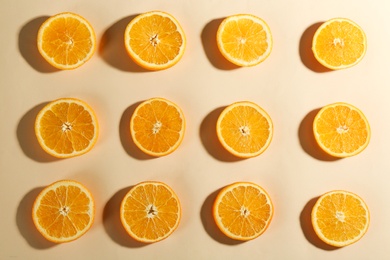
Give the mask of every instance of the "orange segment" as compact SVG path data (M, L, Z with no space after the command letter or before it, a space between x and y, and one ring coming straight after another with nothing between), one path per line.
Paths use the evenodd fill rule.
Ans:
M87 20L77 14L67 12L55 15L46 20L39 29L37 38L38 50L45 60L58 69L74 69L82 65L92 57L96 48L96 38L94 30Z
M154 181L146 181L138 184L131 188L129 192L124 196L120 209L120 214L122 225L131 237L138 241L146 243L158 242L168 237L175 231L179 224L181 217L181 209L179 199L172 189L167 185L163 183Z
M270 197L264 189L256 184L247 182L239 182L228 185L220 191L214 203L213 210L213 216L218 227L225 235L233 239L245 241L256 238L265 232L269 225L273 216L274 209Z
M348 68L353 66L360 62L365 55L367 46L365 34L361 27L351 20L344 18L334 18L323 23L317 30L313 38L312 49L317 60L326 67L334 70Z
M99 129L97 117L92 109L88 104L81 100L73 98L62 98L51 102L44 107L38 114L35 123L35 132L39 143L44 150L51 155L58 158L68 158L84 154L91 150L97 141Z
M176 64L182 57L184 53L186 45L186 39L185 34L178 21L171 15L167 13L159 11L153 11L151 12L144 13L136 17L130 22L126 28L124 36L125 48L132 59L139 65L144 68L151 70L160 70L169 68Z
M364 114L357 108L349 104L340 102L328 105L322 108L315 117L313 124L313 130L315 138L320 147L327 153L335 157L347 157L355 155L363 151L367 146L370 140L371 132L369 124Z
M177 105L170 101L162 98L152 98L141 103L135 110L130 122L130 129L132 138L137 147L147 154L154 156L163 156L171 153L177 149L183 140L185 129L185 120L184 115L180 108Z
M356 242L362 238L368 229L370 219L369 210L365 202L357 195L347 191L331 191L321 196L313 207L311 217L314 230L321 240L330 245L337 247L341 247L349 245Z
M34 203L32 213L33 222L40 233L48 240L57 243L69 242L79 238L87 232L91 227L94 221L95 211L94 201L92 196L88 189L78 182L71 180L62 180L52 184L43 189L37 197Z
M240 66L253 66L259 64L267 58L271 52L273 43L270 29L264 20L255 16L248 14L241 14L230 16L224 19L220 25L217 32L217 45L222 55L228 60L234 64Z
M260 107L254 103L246 101L237 102L230 105L223 110L218 119L216 129L218 138L224 148L233 155L243 158L248 158L257 156L264 152L268 147L272 139L273 133L273 125L270 116Z

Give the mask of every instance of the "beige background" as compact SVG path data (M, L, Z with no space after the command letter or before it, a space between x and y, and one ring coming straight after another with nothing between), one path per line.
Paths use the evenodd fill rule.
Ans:
M68 1L34 0L8 1L0 0L0 58L0 89L1 147L0 156L0 259L144 259L353 259L386 259L390 257L389 157L390 137L389 81L390 39L390 2L377 0L368 1L346 0L315 1L311 0L290 1L240 0L156 0ZM67 244L55 245L46 242L33 227L30 215L33 200L42 187L65 177L83 182L94 193L97 209L95 222L91 230L79 240ZM95 109L101 125L101 134L95 147L89 154L66 160L54 160L43 153L34 137L33 124L37 112L47 102L62 97L75 97L83 99ZM180 226L172 236L160 243L145 245L136 244L125 234L119 223L118 212L120 201L129 187L143 180L157 180L165 182L176 191L182 202L183 214ZM187 49L181 61L171 69L158 72L144 72L134 65L126 55L122 45L124 28L134 15L151 10L161 10L172 13L180 22L188 38ZM222 236L212 221L210 209L217 190L235 181L253 181L264 187L272 197L275 207L275 216L268 230L260 238L244 243L237 243ZM359 194L368 203L372 218L368 233L357 243L342 249L333 250L320 244L310 229L309 216L313 199L325 192L334 189L345 189ZM99 45L96 54L88 63L74 71L55 71L38 55L35 43L36 32L41 23L49 16L64 11L76 12L88 19L95 28ZM166 97L181 106L187 119L187 129L183 143L175 153L162 158L150 159L135 149L129 138L128 122L135 105L142 100L156 96ZM333 161L322 155L314 145L309 129L316 109L338 100L358 106L366 115L372 127L372 139L366 151L352 158ZM215 138L214 130L216 118L224 106L239 100L250 100L262 106L273 119L275 131L273 140L267 151L259 157L246 160L235 160L222 151ZM274 39L273 51L268 59L257 67L235 69L224 61L216 49L214 36L221 18L235 13L251 13L263 18L270 26ZM349 17L364 29L368 38L368 51L360 64L344 71L326 72L311 59L310 48L311 37L319 23L332 17Z

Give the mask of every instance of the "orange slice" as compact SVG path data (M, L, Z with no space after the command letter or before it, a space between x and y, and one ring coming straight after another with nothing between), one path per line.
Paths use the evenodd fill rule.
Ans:
M181 217L181 208L179 200L174 191L167 185L163 183L154 181L146 181L138 184L131 188L129 192L124 196L120 209L120 216L122 225L131 237L138 241L146 243L158 242L170 236L178 227Z
M232 239L244 241L254 239L264 233L270 224L273 216L274 210L272 202L268 194L263 188L256 184L248 182L238 182L229 185L222 189L218 194L213 207L213 217L219 229L227 236Z
M313 208L311 217L313 226L315 232L321 240L330 245L337 247L341 247L349 245L356 242L361 239L368 230L370 219L369 210L365 202L356 194L346 191L337 190L326 193L319 198Z
M153 98L143 102L135 109L130 122L130 129L132 138L137 147L148 155L155 156L162 156L170 154L177 149L183 140L185 129L185 119L182 110L174 103L168 100L161 98Z
M92 109L88 104L81 100L73 98L62 98L51 102L44 107L42 109L37 115L35 123L35 133L39 143L46 152L51 155L58 158L68 158L84 154L91 150L97 141L99 129L97 117Z
M184 53L186 45L186 39L185 34L178 21L171 15L167 13L159 11L151 11L137 16L126 26L124 37L125 47L129 55L137 64L146 69L153 70L160 70L169 68L179 62Z
M258 64L265 60L270 54L272 49L273 43L271 32L269 27L265 21L258 17L248 14L240 14L227 17L223 20L218 29L216 38L217 40L217 45L222 55L229 61L238 66L253 66Z
M63 181L58 181L48 186L42 190L35 200L32 211L32 218L35 225L38 230L46 239L55 243L60 243L69 242L78 239L90 229L93 223L95 215L95 207L92 195L86 187L76 181L70 180L61 180Z
M332 156L341 158L355 155L363 151L367 146L370 140L371 132L369 124L365 116L358 108L346 103L339 102L325 106L319 111L314 119L313 126L313 130L315 138L320 148L330 155Z
M273 125L270 116L260 107L254 103L246 101L240 101L232 104L225 108L220 115L217 121L216 129L218 138L222 145L227 151L236 156L242 158L249 158L257 156L264 152L270 144L273 134Z
M347 68L354 66L362 60L366 52L367 45L366 36L361 27L351 20L344 18L334 18L323 23L317 30L313 38L312 48L315 58L324 66L330 69L335 70Z
M84 18L77 14L65 12L53 16L47 19L41 26L38 32L37 41L38 49L40 53L46 61L56 68L61 69L74 69L79 67L89 60L94 54L96 47L96 38L94 30L88 21Z

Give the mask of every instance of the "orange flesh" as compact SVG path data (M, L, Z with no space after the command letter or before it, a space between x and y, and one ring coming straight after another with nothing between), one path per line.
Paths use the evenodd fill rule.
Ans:
M266 196L252 187L238 187L226 193L218 207L218 214L224 227L226 227L228 231L237 236L246 237L251 237L263 231L267 227L271 214L271 210L269 202Z
M254 153L262 149L266 144L269 138L270 132L270 125L266 118L252 107L246 106L237 106L225 114L221 122L221 133L227 145L240 153Z
M83 232L88 226L92 220L91 218L92 210L90 206L90 199L79 187L73 186L61 186L53 190L49 190L41 199L35 214L39 225L49 237L61 240L67 238L76 236L79 232Z
M225 51L235 59L243 60L250 63L250 62L257 61L259 57L263 55L269 47L269 45L266 32L264 30L262 25L254 22L249 19L241 19L239 20L233 20L229 22L225 25L224 30L221 37Z
M74 103L63 103L52 106L51 110L48 110L43 116L40 123L40 133L47 147L59 154L69 154L75 151L81 151L87 148L95 134L95 128L90 113L81 106Z
M132 190L130 196L127 196L123 205L123 217L127 227L135 238L140 240L155 241L165 237L175 229L180 219L180 206L176 197L165 187L161 185L143 185Z
M319 230L320 236L325 238L325 240L329 240L332 242L324 241L338 246L350 243L350 242L360 238L365 232L367 228L369 219L366 205L362 204L360 200L352 196L341 193L336 193L325 197L321 200L314 217Z
M339 68L348 67L358 62L362 58L365 53L366 45L366 38L362 30L349 22L345 21L335 21L329 24L324 27L315 39L315 44L313 48L320 62L331 68Z
M369 138L369 133L367 130L367 123L357 111L345 106L336 106L323 111L316 124L316 132L321 143L328 149L335 154L352 153L366 145Z
M136 141L141 145L143 149L157 154L169 152L172 148L176 146L182 134L184 121L181 114L179 112L175 107L163 101L156 100L140 107L137 111L132 124L133 128L132 127Z
M54 20L45 29L42 36L42 49L46 54L46 56L51 58L55 64L70 65L78 64L81 61L85 60L87 54L91 52L94 47L94 43L93 40L95 36L93 34L87 26L76 19L71 17L62 17Z
M173 21L169 18L157 15L152 15L151 17L141 18L132 28L130 32L130 43L131 49L143 60L149 63L156 64L165 64L176 58L180 52L181 47L183 44L183 39L181 34L177 31L177 27Z

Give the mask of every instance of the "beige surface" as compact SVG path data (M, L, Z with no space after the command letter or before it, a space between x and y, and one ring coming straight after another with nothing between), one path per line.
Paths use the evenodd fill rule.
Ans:
M385 259L390 256L389 164L390 130L389 88L390 2L377 0L285 1L281 0L267 1L180 0L158 1L115 0L111 1L54 1L34 0L9 1L1 0L0 79L0 135L2 147L0 154L1 205L0 214L0 259L143 259L289 259L368 259ZM64 245L53 245L43 240L33 227L30 215L32 202L42 187L62 178L72 178L85 184L94 194L97 206L96 220L91 230L79 240ZM101 135L95 148L89 154L66 160L54 160L45 155L37 145L33 131L34 118L44 103L60 97L76 97L85 100L95 109L100 121ZM172 236L160 243L143 246L135 243L125 235L118 218L119 202L130 186L145 180L163 180L176 191L182 202L183 216L180 226ZM187 35L188 45L182 60L174 68L158 72L144 72L134 65L126 55L122 46L122 34L125 26L135 14L156 9L172 13L180 22ZM227 184L240 180L257 182L268 191L275 205L275 216L268 230L260 238L244 243L235 243L225 238L216 230L210 211L215 192ZM332 189L345 189L356 193L365 199L371 211L372 220L368 233L358 243L342 249L331 250L320 245L310 231L309 212L314 198ZM74 71L54 71L39 57L34 43L37 29L46 17L64 11L76 12L87 18L95 28L99 44L98 51L88 63ZM137 151L129 142L128 121L136 103L153 96L162 96L175 102L183 108L187 121L187 130L183 143L176 152L164 158L148 159ZM322 156L314 146L309 131L314 111L322 106L337 101L350 102L366 114L372 129L371 143L360 155L346 159L332 161ZM215 140L215 120L222 107L239 100L250 100L262 106L274 120L275 134L269 149L257 158L237 161L227 157ZM214 39L216 29L221 18L236 13L253 13L268 22L274 36L274 47L269 59L254 68L232 69L216 51ZM351 69L325 73L311 61L309 41L319 22L338 16L351 18L364 29L368 38L368 51L361 63Z

